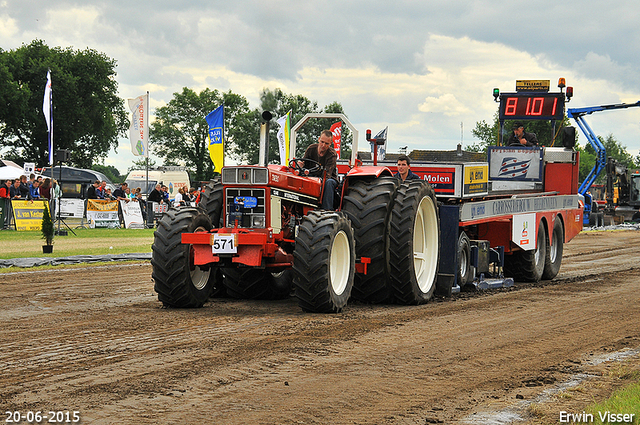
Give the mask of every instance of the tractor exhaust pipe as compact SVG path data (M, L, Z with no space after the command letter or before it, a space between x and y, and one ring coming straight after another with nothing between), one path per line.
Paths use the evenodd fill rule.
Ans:
M259 163L258 165L266 167L268 163L269 159L269 139L270 121L274 116L268 111L263 111L262 115L263 121L260 125L260 138L259 159Z

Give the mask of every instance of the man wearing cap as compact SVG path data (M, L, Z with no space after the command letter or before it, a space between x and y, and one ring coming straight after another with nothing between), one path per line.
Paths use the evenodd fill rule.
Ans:
M535 133L529 133L524 131L524 125L520 122L515 122L513 128L513 132L507 141L506 145L511 146L522 146L531 147L538 146L538 141Z

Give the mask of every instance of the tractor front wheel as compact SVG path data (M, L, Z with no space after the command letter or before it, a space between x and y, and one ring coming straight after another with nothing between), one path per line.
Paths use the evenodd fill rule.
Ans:
M169 209L162 217L154 234L154 241L152 247L152 277L155 282L154 288L158 295L158 299L166 306L185 308L201 307L213 292L218 274L211 267L195 266L193 262L193 250L191 245L181 244L181 233L208 232L212 227L209 217L196 208L188 207L176 208Z
M300 224L294 252L294 277L293 282L300 307L305 311L323 313L338 313L347 305L353 286L355 269L355 248L354 237L350 221L344 213L328 211L312 211L304 218Z

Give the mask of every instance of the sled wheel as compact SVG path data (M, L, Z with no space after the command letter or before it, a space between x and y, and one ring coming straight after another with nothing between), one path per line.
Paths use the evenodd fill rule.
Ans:
M471 245L470 240L466 233L463 230L460 234L458 241L458 265L457 282L461 289L463 287L468 283L473 280L473 267L471 264Z
M542 277L544 270L546 254L546 245L547 245L544 225L541 221L538 225L538 230L536 240L536 248L528 251L521 250L515 252L509 256L505 256L505 266L504 271L506 276L512 277L517 281L538 282Z
M563 226L560 217L556 216L553 227L551 242L546 238L547 243L544 269L542 279L550 280L556 277L560 269L561 265L563 252L564 232Z

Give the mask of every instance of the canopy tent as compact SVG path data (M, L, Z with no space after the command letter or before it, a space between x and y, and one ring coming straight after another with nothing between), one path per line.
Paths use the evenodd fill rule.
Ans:
M13 180L18 178L23 175L27 175L29 177L22 167L17 164L13 162L8 160L0 159L0 180L4 181L5 180L9 179ZM41 175L35 172L36 178ZM42 177L48 177L43 175L42 175Z
M0 167L0 180L5 180L9 179L13 180L18 178L23 175L25 175L24 169L21 168L8 165L9 166Z

